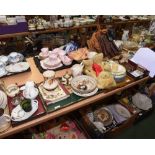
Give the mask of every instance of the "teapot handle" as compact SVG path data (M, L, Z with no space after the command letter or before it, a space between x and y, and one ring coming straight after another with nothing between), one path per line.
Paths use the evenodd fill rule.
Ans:
M5 117L7 122L10 122L11 121L11 117L9 115L5 114L3 116Z

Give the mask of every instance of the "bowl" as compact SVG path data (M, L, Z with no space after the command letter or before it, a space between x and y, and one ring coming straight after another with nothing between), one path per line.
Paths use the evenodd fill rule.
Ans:
M8 86L7 86L6 90L8 90L6 92L9 97L14 97L18 94L20 90L18 86L16 84L12 84Z
M71 86L74 91L81 94L87 94L92 92L96 89L97 85L97 84L96 80L92 77L85 75L79 75L81 76L74 77L71 82Z
M120 82L124 81L126 77L126 74L121 74L123 75L114 75L114 80L119 83Z

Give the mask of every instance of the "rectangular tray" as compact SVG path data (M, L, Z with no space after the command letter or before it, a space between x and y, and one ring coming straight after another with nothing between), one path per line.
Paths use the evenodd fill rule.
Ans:
M22 74L20 73L30 72L31 71L31 67L30 66L27 70L20 72L12 73L8 73L8 74L1 77L0 78L3 78L8 77L13 75ZM24 60L21 62L27 62L27 61L24 57Z
M33 58L36 65L40 72L41 73L43 73L45 71L47 71L41 67L40 62L40 58L39 60L38 56L34 56ZM77 62L73 60L72 64L67 66L63 65L63 66L56 69L51 69L55 71L66 69L72 67L72 65L77 64Z
M24 123L34 119L38 117L42 116L47 113L46 112L46 111L41 99L40 95L40 93L36 99L37 101L38 99L38 109L31 117L26 120L20 122L16 122L12 121L11 120L12 126L16 126ZM12 98L10 97L8 97L8 105L10 114L11 116L11 113L14 107L11 102L12 100Z

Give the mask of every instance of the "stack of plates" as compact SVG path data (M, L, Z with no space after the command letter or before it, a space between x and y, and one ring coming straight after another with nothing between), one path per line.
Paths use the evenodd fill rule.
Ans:
M97 93L98 89L97 87L97 83L95 79L92 77L84 75L80 75L82 76L78 76L72 79L74 80L71 81L71 85L73 92L74 93L79 96L86 97L91 96Z
M2 91L0 89L0 108L5 109L5 108L7 104L7 98L6 94Z

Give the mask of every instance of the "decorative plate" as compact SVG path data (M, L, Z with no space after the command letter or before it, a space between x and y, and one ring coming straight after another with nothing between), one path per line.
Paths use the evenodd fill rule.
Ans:
M38 109L38 101L36 100L31 100L32 108L33 109L29 112L26 112L22 109L20 105L16 106L12 111L11 113L11 117L12 121L17 121L18 122L23 121L27 119L33 115Z
M95 111L94 112L95 121L98 121L103 123L105 125L103 126L108 126L112 124L113 120L113 116L110 111L106 108L101 108Z
M130 118L131 116L130 112L124 107L122 105L118 104L114 105L116 112L121 116L125 117L126 118Z

